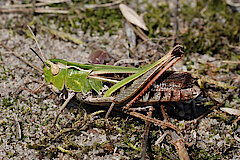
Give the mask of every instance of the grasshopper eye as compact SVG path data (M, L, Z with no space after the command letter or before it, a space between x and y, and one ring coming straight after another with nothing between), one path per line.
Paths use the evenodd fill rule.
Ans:
M58 74L60 70L58 65L54 64L51 64L51 72L53 75L57 75Z

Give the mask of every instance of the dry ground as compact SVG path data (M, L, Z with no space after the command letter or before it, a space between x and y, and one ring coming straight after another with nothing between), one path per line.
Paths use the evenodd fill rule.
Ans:
M0 159L46 159L50 158L63 159L139 159L141 154L141 149L142 137L144 130L144 121L134 118L118 111L114 111L108 120L104 119L104 113L94 115L90 115L100 110L106 111L106 108L87 106L83 104L78 104L73 100L61 116L57 126L51 127L56 112L62 102L60 98L44 85L39 92L35 93L30 92L36 89L44 82L44 78L42 74L20 60L5 48L0 45L0 98L1 105L0 118ZM187 147L188 153L192 159L240 159L240 136L239 121L236 125L232 124L237 117L223 112L217 108L199 121L196 127L188 130L183 128L184 124L194 119L208 111L213 106L219 104L209 98L208 91L210 91L214 94L220 94L225 95L229 89L224 89L218 86L209 84L203 87L201 97L193 102L174 104L167 104L167 112L170 117L170 121L175 122L183 131L186 141L192 142L192 146ZM125 30L121 28L111 36L107 31L102 35L96 32L90 36L90 32L83 32L80 28L75 30L75 35L85 43L78 45L70 41L63 40L47 32L43 31L39 28L32 26L36 34L42 50L48 58L57 58L82 63L88 63L90 54L99 49L104 49L110 56L107 62L111 64L121 59L129 59L129 49L128 40L125 34ZM0 14L0 42L29 61L41 69L42 63L31 51L30 46L37 51L36 45L33 39L26 35L26 26L31 21L33 17L18 13ZM156 140L165 132L161 127L152 125L150 129L150 133L148 155L151 159L177 159L178 155L173 145L170 144L170 140L165 139L159 144L155 145ZM176 67L179 70L186 70L190 67L196 70L204 66L207 68L223 66L221 58L205 54L191 53ZM167 42L163 41L160 45L156 43L139 44L138 56L142 59L153 61L168 50L164 48ZM240 109L239 92L239 87L231 92L230 97L224 101L223 106ZM235 67L236 73L231 70L225 75L215 71L216 76L224 82L232 81L239 76L239 66ZM10 27L5 25L11 21L15 24ZM72 129L74 123L79 127ZM184 63L186 59L189 63Z

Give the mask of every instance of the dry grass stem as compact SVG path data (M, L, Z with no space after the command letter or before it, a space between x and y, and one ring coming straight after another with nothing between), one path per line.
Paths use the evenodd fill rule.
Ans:
M53 4L67 2L69 2L69 0L52 0L48 1L44 1L39 3L35 3L35 7L43 6ZM32 7L33 6L32 2L31 4L17 4L6 6L2 6L2 8L7 8L5 9L10 8L23 8Z
M141 33L143 32L138 31L130 22L126 20L126 21L129 25L135 32L143 41L147 41L150 39L144 34Z
M43 70L39 68L25 59L20 55L18 53L14 52L9 48L1 42L0 41L0 45L2 45L2 47L9 51L11 53L22 61L36 70L41 73L43 73Z
M83 8L87 9L91 9L105 7L110 7L121 3L123 0L118 0L116 1L111 3L101 4L95 4L87 5L89 4L83 6L85 7Z
M63 10L59 8L55 8L51 7L52 8L36 8L34 9L34 13L44 13L59 14L69 14L69 11L67 10ZM9 9L4 8L0 8L0 13L32 13L33 11L33 9L29 8L7 8Z
M233 64L240 64L240 61L234 61L224 60L220 62L226 63Z

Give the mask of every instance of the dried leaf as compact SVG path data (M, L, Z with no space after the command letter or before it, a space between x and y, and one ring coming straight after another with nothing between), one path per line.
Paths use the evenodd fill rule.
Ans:
M240 116L240 110L231 108L220 108L221 110L229 114L233 115Z
M139 27L147 31L148 30L144 21L143 18L138 15L134 10L127 6L123 4L120 4L119 7L124 17L131 23L138 26Z

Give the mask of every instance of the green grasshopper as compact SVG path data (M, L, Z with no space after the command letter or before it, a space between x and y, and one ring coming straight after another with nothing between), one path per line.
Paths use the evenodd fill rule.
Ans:
M130 108L130 106L144 106L157 104L163 102L167 102L174 101L174 102L190 100L196 98L200 93L200 89L194 84L194 80L189 73L169 71L166 71L179 60L180 60L183 54L183 47L179 44L169 51L166 55L156 62L141 68L125 67L105 65L82 64L66 61L59 59L46 59L41 51L38 43L34 34L32 33L41 54L41 56L34 51L33 52L40 58L44 65L43 69L46 83L50 85L56 92L60 92L65 89L69 92L68 97L60 109L54 121L54 125L62 111L73 97L74 96L85 103L93 105L110 106L106 116L108 116L114 106L121 106L126 113L141 119L146 120L146 128L149 129L149 122L162 126L171 128L181 134L181 138L183 138L181 132L174 124L156 119L151 117L151 113L147 116L136 111L148 108ZM121 80L115 78L116 74L120 75L133 74L127 77L123 76ZM104 93L103 87L106 83L109 87ZM91 92L91 96L87 95ZM87 97L83 98L85 94ZM148 110L151 112L152 108Z
M180 60L183 54L183 47L179 44L169 51L166 55L156 62L150 65L141 68L125 67L105 65L82 64L66 61L59 59L51 59L47 60L42 53L34 34L32 33L41 53L41 57L37 54L44 64L44 74L46 83L52 86L55 91L59 92L66 88L70 93L67 99L60 109L58 114L55 119L55 123L61 111L62 111L73 96L78 93L76 97L86 103L94 105L106 105L110 107L105 117L107 117L115 104L118 106L126 106L122 108L129 114L160 125L165 125L176 130L179 130L177 128L170 124L163 123L162 121L148 117L144 115L131 110L129 107L134 104L141 105L150 105L162 102L188 100L193 99L198 96L200 92L199 88L192 84L193 79L189 73L175 72L165 72L179 60ZM122 79L121 81L115 80L112 76L102 77L102 75L117 74L124 74L122 73L132 74L132 75ZM103 96L99 95L103 87L103 82L114 84L107 90ZM90 91L93 90L97 93L97 97L88 97L83 100L82 96ZM181 82L177 82L180 78Z
M91 105L110 106L106 116L108 116L114 106L124 106L123 108L125 112L133 116L146 120L146 131L150 122L162 126L171 128L180 133L183 139L183 136L178 128L173 124L169 122L165 122L157 119L151 118L151 113L147 116L136 111L138 110L129 107L133 105L140 106L153 105L162 102L176 101L174 102L189 100L196 98L200 93L200 89L194 85L194 80L189 73L168 71L166 71L179 60L180 60L183 54L183 47L179 44L169 51L166 55L156 62L141 68L125 67L105 65L82 64L66 61L59 59L46 59L41 51L37 41L33 33L32 33L42 56L40 56L34 51L44 64L44 75L47 84L51 85L56 92L60 92L65 89L68 90L68 97L60 109L54 121L54 125L57 120L59 115L71 99L76 95L76 98ZM124 76L120 81L115 79L115 74L133 74L125 78ZM103 88L104 81L109 85L109 89L102 96ZM87 95L91 91L96 93L92 97ZM83 98L83 94L88 96L87 98ZM153 110L149 108L149 111ZM141 110L145 108L140 108ZM31 30L29 26L30 32Z

